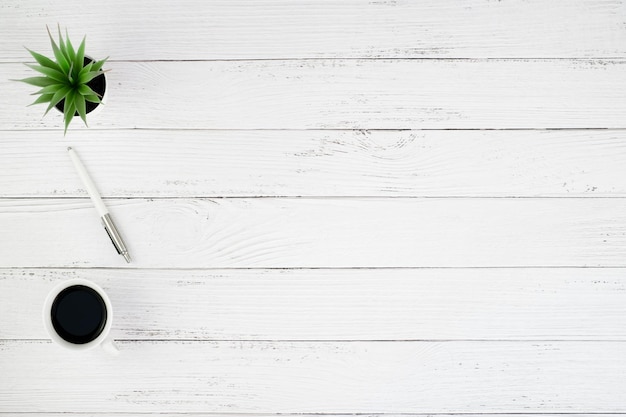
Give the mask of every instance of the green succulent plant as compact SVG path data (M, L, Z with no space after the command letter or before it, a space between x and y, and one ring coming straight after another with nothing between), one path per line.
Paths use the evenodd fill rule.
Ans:
M54 60L26 48L39 65L24 64L43 75L17 80L42 88L33 94L40 96L30 105L45 103L49 103L44 116L55 106L63 100L64 124L64 135L73 117L78 114L87 127L86 114L86 102L96 103L100 104L102 97L87 84L95 78L104 73L102 66L108 58L98 61L91 61L85 65L84 61L85 41L85 36L76 50L70 41L67 31L64 40L59 26L59 45L56 44L47 26L54 56Z

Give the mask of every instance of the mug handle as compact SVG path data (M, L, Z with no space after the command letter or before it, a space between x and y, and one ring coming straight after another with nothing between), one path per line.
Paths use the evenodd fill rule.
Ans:
M119 355L120 351L119 350L116 346L112 338L108 337L108 338L104 340L101 344L102 349L108 353L114 356L115 356Z

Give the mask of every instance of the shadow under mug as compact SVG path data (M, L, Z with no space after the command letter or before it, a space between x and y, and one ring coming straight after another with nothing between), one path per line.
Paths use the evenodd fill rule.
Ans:
M47 332L55 343L72 350L87 350L100 346L106 351L113 354L119 353L112 340L108 337L112 324L113 312L110 300L102 288L93 282L83 279L72 279L60 283L51 290L44 303L43 312L43 322Z

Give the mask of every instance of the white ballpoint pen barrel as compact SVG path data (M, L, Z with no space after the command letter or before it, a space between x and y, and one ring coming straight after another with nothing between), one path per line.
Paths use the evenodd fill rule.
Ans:
M97 190L97 189L75 151L70 147L68 147L68 152L71 159L99 215L103 225L115 248L119 254L123 256L127 263L131 262L131 259L125 244L115 225L112 220L108 210L104 204L100 195Z
M68 152L71 159L77 171L79 176L87 191L98 213L101 217L109 213L95 185L88 174L84 166L78 157L75 151L70 147L68 147Z

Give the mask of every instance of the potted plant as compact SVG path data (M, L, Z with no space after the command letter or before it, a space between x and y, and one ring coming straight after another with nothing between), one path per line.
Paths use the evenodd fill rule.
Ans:
M52 59L26 48L36 61L38 65L24 64L43 75L17 80L42 88L32 95L40 95L31 105L43 103L49 103L44 116L54 107L64 114L64 135L74 116L79 116L87 126L86 115L92 111L101 104L106 90L106 80L102 66L108 58L97 61L85 55L85 36L77 50L73 46L66 31L66 37L64 40L59 26L59 45L55 41L47 27L55 59Z

